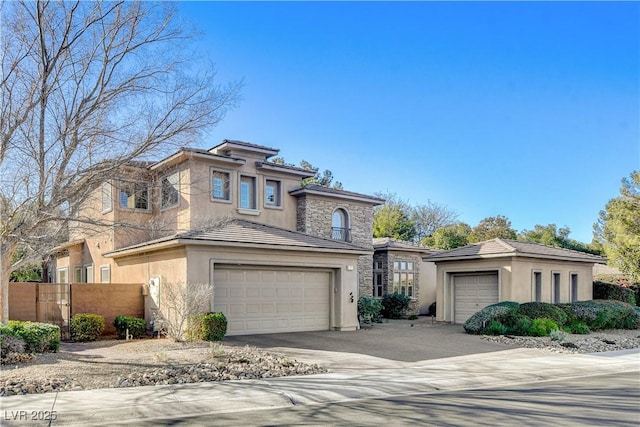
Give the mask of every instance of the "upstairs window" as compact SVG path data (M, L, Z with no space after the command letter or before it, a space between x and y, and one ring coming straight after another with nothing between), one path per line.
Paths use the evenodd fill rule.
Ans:
M179 201L179 175L176 171L174 174L167 176L162 179L161 198L161 209L165 209L174 206L178 205Z
M212 176L211 180L212 184L212 198L215 200L219 200L230 201L230 176L229 172L220 171L216 170L212 170Z
M110 182L105 182L102 186L101 191L102 213L106 213L112 210L112 188Z
M348 215L345 209L339 208L334 211L332 217L332 228L331 233L332 239L345 241L350 242L351 240L350 235L350 231L348 221Z
M256 209L256 192L255 177L247 176L241 176L240 181L240 188L239 207L245 209Z
M148 184L139 182L120 182L120 207L124 209L132 209L149 210L149 195Z
M267 179L265 183L265 205L268 207L281 207L281 185L280 181Z

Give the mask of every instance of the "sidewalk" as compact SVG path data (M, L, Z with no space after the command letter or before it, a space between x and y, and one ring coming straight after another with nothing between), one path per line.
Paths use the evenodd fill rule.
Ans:
M0 421L3 426L49 425L49 421L37 419L56 417L50 425L105 425L129 422L149 418L178 417L199 414L208 414L316 404L358 399L455 390L494 387L533 381L541 381L609 373L628 372L638 375L640 371L640 350L590 354L554 354L540 350L520 348L496 352L409 363L404 363L399 367L337 372L319 375L210 383L93 390L4 397L0 399Z

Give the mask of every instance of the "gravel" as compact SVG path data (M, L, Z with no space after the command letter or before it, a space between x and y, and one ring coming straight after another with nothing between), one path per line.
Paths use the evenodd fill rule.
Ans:
M165 339L145 339L129 341L99 341L91 343L63 343L59 352L42 354L34 358L15 359L24 362L3 365L0 381L0 396L107 388L252 379L325 373L327 369L314 364L306 364L287 357L248 346L241 347L217 343L178 343ZM478 339L520 347L537 348L557 353L589 353L640 348L640 330L608 330L585 335L567 335L557 341L548 337L482 336Z

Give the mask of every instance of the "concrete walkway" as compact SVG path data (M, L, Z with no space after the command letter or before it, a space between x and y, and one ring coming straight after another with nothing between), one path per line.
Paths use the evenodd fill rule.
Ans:
M254 410L318 404L368 398L397 396L412 393L423 393L493 387L536 381L554 380L573 377L625 372L635 375L640 374L640 349L584 355L570 354L556 354L534 349L512 349L497 352L398 364L358 370L354 369L312 376L273 378L266 380L254 380L143 387L119 389L107 389L5 397L0 399L2 425L48 425L46 421L32 421L33 417L56 416L51 425L105 425L128 422L132 424L141 419L169 417L179 418L197 414L212 414L246 410ZM338 359L344 355L332 355Z

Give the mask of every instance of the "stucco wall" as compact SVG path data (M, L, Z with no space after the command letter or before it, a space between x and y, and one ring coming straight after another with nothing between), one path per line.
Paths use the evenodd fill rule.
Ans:
M451 275L455 273L488 272L497 271L499 275L499 301L513 301L521 303L528 302L535 300L533 281L533 271L540 271L542 279L542 302L552 302L552 272L560 273L561 280L560 295L560 302L570 302L570 274L575 272L578 276L578 300L592 300L592 272L593 264L586 263L515 257L505 257L480 260L437 262L437 269L436 291L437 309L436 319L440 321L451 321L453 317L453 302L450 289Z
M37 321L37 283L13 283L9 283L9 320L33 321Z

